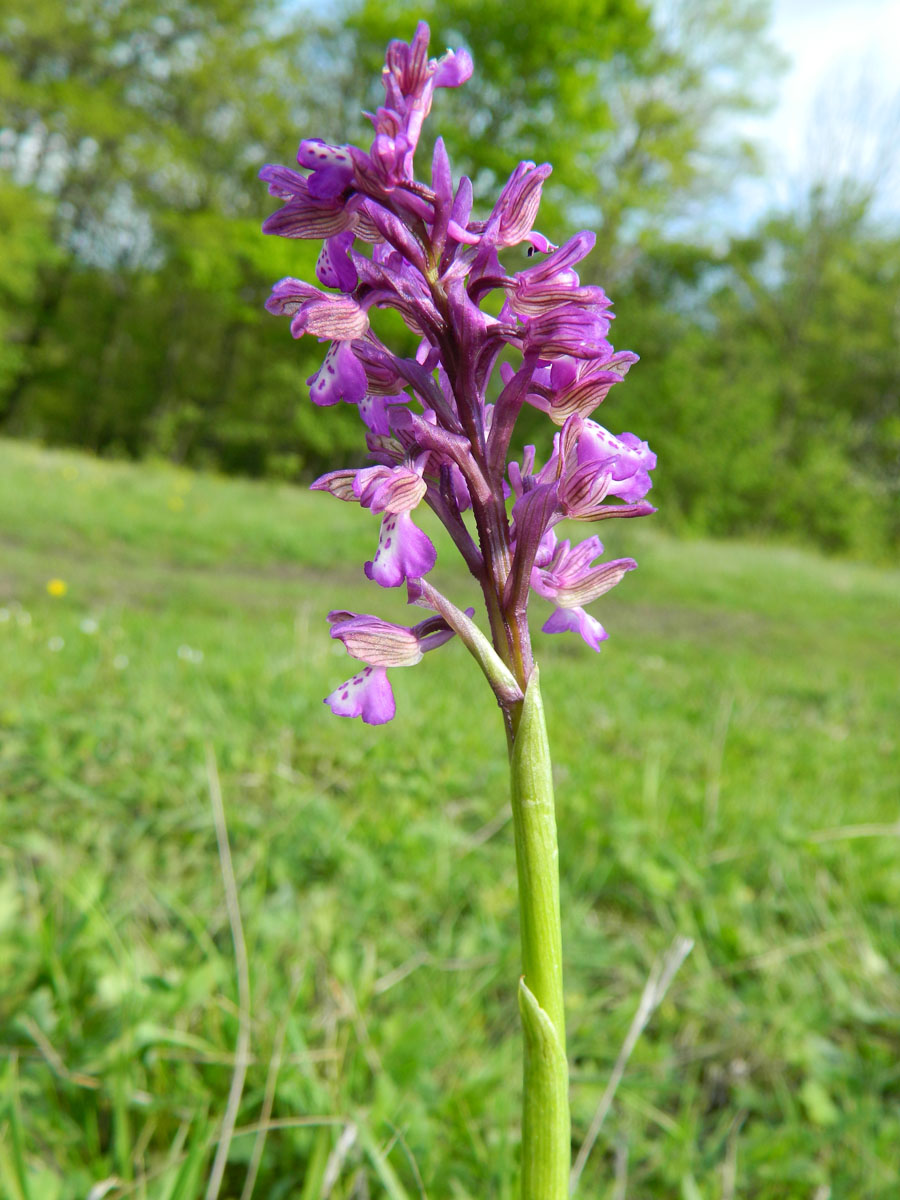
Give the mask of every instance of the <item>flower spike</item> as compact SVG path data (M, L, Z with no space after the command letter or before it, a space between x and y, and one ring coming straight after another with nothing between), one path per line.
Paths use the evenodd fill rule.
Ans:
M311 335L328 343L322 364L308 381L311 401L325 408L343 402L357 406L369 465L329 471L311 486L380 515L378 546L363 571L384 588L408 587L410 602L433 607L446 632L455 630L479 660L505 710L521 701L533 664L526 614L532 590L555 604L545 632L576 631L596 650L607 634L585 607L635 567L631 558L594 564L601 547L595 538L574 546L555 537L557 524L642 516L655 510L646 499L656 458L645 442L632 433L613 434L590 417L638 358L607 341L613 316L606 292L579 276L594 247L594 234L582 230L557 247L534 229L550 165L523 161L510 174L485 220L473 213L473 188L466 176L455 187L445 142L435 138L428 184L413 176L414 155L437 89L462 85L473 70L465 49L430 57L428 26L420 21L411 40L388 45L383 73L384 103L371 115L373 138L369 147L333 144L311 135L300 142L296 167L268 165L260 175L284 206L264 222L266 233L322 239L314 285L288 276L275 285L266 308L289 318L293 337ZM376 722L394 714L386 667L416 661L424 651L418 632L373 618L344 614L331 631L366 667L328 698L333 710ZM485 596L493 643L427 580L438 560L435 546L413 516L422 503L430 507L446 528ZM531 447L520 464L506 462L518 418L525 403L545 413L554 434L552 454L539 470ZM370 328L373 308L392 308L420 340L415 357L398 356ZM524 268L510 273L501 258L521 242L541 255ZM498 362L502 387L489 392ZM500 305L484 304L494 292Z
M374 134L368 148L305 137L298 148L298 168L267 165L260 175L282 206L263 224L266 234L322 240L313 284L288 277L274 285L268 311L288 317L294 338L309 334L328 344L321 367L308 379L311 401L325 408L343 402L357 406L365 465L329 470L311 487L380 515L378 547L363 569L368 579L387 589L406 583L408 602L433 614L410 626L347 610L329 612L331 634L358 663L356 672L324 698L332 713L380 726L394 718L396 706L388 671L414 665L456 635L477 661L502 712L509 751L523 951L519 995L525 1042L521 1195L529 1200L568 1200L571 1141L565 1042L559 885L551 767L528 613L532 592L553 605L544 633L575 632L596 652L609 634L587 609L637 566L631 557L602 562L598 537L574 543L557 537L558 524L643 516L655 511L647 498L657 457L635 433L614 434L591 417L638 358L611 345L612 305L602 288L583 278L595 238L584 230L557 247L534 228L550 166L523 160L515 167L486 216L473 213L473 186L464 175L456 186L444 141L435 139L428 182L414 178L414 157L437 89L464 84L473 68L465 49L429 58L429 27L420 21L410 42L390 42L383 71L384 102L370 115ZM426 504L450 536L484 599L484 629L430 581L438 550L412 517ZM524 405L543 413L550 452L539 467L536 446L527 446L519 462L507 461ZM369 324L374 309L395 312L418 341L414 354L393 351ZM522 244L542 256L515 272L508 251Z

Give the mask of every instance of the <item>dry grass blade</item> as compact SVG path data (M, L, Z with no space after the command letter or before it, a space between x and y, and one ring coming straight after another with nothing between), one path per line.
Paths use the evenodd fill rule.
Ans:
M236 883L231 856L220 783L214 750L207 747L207 774L228 918L234 947L239 1007L235 1065L216 1153L206 1192L206 1200L217 1200L235 1127L249 1061L251 1026L249 965L241 917Z
M665 954L653 964L636 1012L584 1141L577 1156L570 1175L570 1196L575 1193L583 1171L612 1103L630 1057L639 1038L662 1001L675 975L695 944L692 939L678 935Z
M273 1109L279 1073L283 1059L284 1046L289 1018L299 995L302 980L298 978L295 983L288 1006L279 1024L267 1073L263 1102L260 1114L260 1123L262 1127L256 1135L240 1200L251 1200L261 1162L266 1139L267 1127Z

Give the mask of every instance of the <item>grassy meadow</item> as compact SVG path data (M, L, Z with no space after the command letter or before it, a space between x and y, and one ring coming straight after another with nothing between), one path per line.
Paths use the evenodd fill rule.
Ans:
M0 442L0 1196L14 1200L196 1200L205 1194L230 1091L247 1063L220 1196L232 1200L514 1200L520 1064L515 876L501 720L479 673L458 643L393 676L399 716L381 729L333 718L321 700L353 667L327 633L324 612L337 606L403 618L403 595L384 594L361 573L378 535L372 514L291 487L224 480L154 464L138 467ZM777 546L671 540L643 521L604 525L608 550L637 556L641 567L593 609L612 634L598 657L573 637L536 637L557 780L575 1147L589 1126L654 963L680 933L696 943L635 1049L580 1184L583 1200L871 1200L897 1196L900 1135L900 573ZM241 993L212 802L219 780L249 965L249 999ZM433 578L460 604L478 603L473 586L446 551Z

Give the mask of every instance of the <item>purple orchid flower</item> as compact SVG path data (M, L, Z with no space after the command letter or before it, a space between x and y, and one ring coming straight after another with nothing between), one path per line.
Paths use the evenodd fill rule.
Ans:
M551 540L543 539L543 552L538 557L532 572L532 586L536 592L555 603L555 611L542 627L544 632L552 633L576 631L593 650L600 651L600 642L609 637L602 625L584 610L584 605L600 597L621 581L627 572L636 568L638 563L629 558L614 560L595 566L590 565L603 551L602 542L594 535L572 548L568 540L556 543L555 535L551 535Z
M355 500L373 512L383 513L378 545L374 558L365 564L365 575L385 587L397 587L407 580L421 578L435 566L436 551L431 541L413 522L409 514L426 494L427 488L422 476L428 457L427 451L411 465L402 464L395 466L380 465L355 471L340 470L327 473L312 484L313 490L325 490L345 501Z
M341 641L351 656L367 664L363 669L335 689L324 701L336 715L353 717L360 716L366 724L382 724L392 720L396 712L393 692L385 670L390 667L412 666L420 662L424 654L441 646L453 636L453 631L441 617L430 617L412 627L400 626L369 615L336 609L328 614L332 637Z
M382 76L386 101L371 116L375 135L368 150L309 137L300 142L297 169L269 165L260 174L284 206L263 225L267 233L323 240L315 272L319 287L287 277L273 287L268 310L290 317L293 337L309 334L330 343L321 366L308 380L314 404L350 403L358 408L372 465L326 473L311 486L381 515L378 548L364 568L367 577L385 588L418 584L438 561L434 544L412 519L415 508L425 502L441 520L485 594L497 654L514 668L523 691L532 667L526 610L531 589L556 604L544 631L576 630L595 650L607 634L583 607L635 566L632 560L590 567L600 550L595 538L573 548L552 531L565 518L583 522L644 515L655 510L645 501L656 456L633 433L614 435L589 417L637 358L614 349L607 339L613 315L605 291L578 276L594 247L594 235L580 231L557 248L534 229L549 164L520 163L511 173L486 220L472 217L472 184L463 176L455 190L444 141L435 141L430 185L414 180L414 155L437 88L459 86L471 75L472 61L465 51L428 58L428 27L420 22L411 43L391 42ZM525 403L542 410L560 430L546 466L535 472L533 448L520 466L506 459L517 417ZM384 715L393 704L380 660L369 657L364 672L328 698L333 711ZM414 360L397 356L371 330L368 313L375 307L393 308L421 340ZM524 242L546 257L510 275L499 260L506 249ZM488 402L488 390L500 357L502 386L495 403ZM481 307L491 292L501 296L500 310ZM510 524L504 501L511 491L516 499ZM440 595L431 584L422 593L437 603ZM358 628L344 622L345 639Z

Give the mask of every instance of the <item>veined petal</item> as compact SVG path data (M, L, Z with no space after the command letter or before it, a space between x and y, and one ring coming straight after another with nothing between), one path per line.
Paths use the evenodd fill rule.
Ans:
M310 239L327 238L335 235L350 227L354 220L353 214L347 211L342 205L314 200L309 196L290 200L280 209L265 220L262 227L263 233L291 238Z
M562 608L575 608L591 602L610 590L620 582L626 573L636 568L637 564L635 560L626 558L601 564L578 578L569 580L555 589L554 601Z
M425 494L427 487L420 473L402 465L391 468L381 465L362 469L357 474L354 490L360 504L374 512L384 512L390 514L405 513L416 507Z
M369 666L331 692L324 701L335 715L350 717L362 716L364 723L375 725L386 723L393 719L396 709L392 688L383 667Z
M348 341L362 336L369 327L368 315L355 300L346 296L324 295L319 299L309 301L300 308L291 323L291 334L297 339L307 333L322 339L331 339L335 341Z
M524 350L542 359L551 360L563 356L585 359L600 357L605 354L607 344L605 340L610 326L610 317L602 312L569 304L565 304L530 318L524 326Z
M491 219L488 223L490 228L499 217L496 245L502 247L511 247L527 239L532 230L540 204L543 183L551 173L553 167L545 163L538 167L532 162L520 162L503 188Z
M308 193L307 177L292 169L278 164L266 164L259 172L259 178L268 183L268 190L271 195L284 199L289 199L295 197L306 197Z
M276 315L295 315L307 301L320 298L323 294L312 285L292 277L285 277L276 283L273 287L270 295L265 304L267 311Z
M416 665L423 658L423 651L418 636L412 629L381 620L374 616L337 611L327 614L331 625L330 636L341 641L350 655L373 666L392 667Z
M357 471L352 469L339 469L325 474L320 477L310 486L310 490L318 490L327 491L338 499L347 502L355 502L358 498L354 490Z

